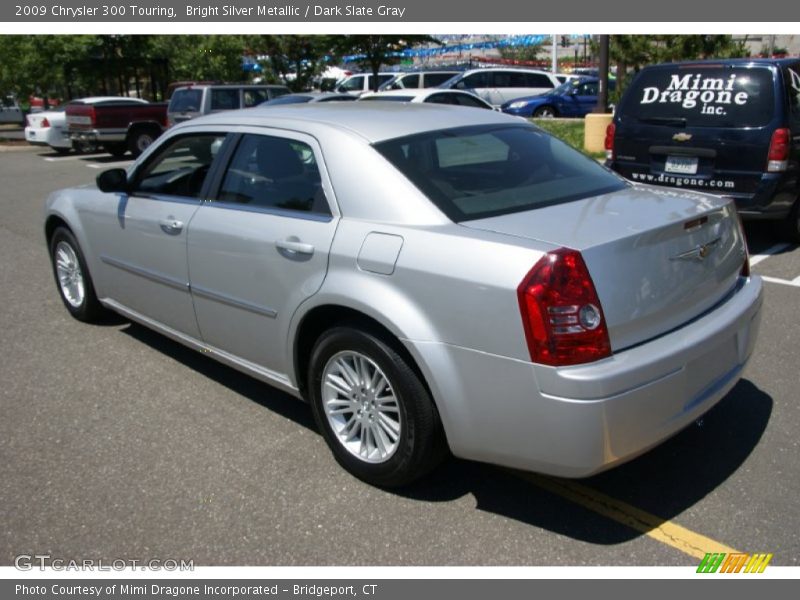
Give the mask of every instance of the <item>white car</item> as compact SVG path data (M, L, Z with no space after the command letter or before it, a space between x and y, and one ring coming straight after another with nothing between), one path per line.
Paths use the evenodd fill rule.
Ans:
M67 153L74 147L70 138L66 120L65 110L68 105L81 104L102 105L100 104L118 102L121 97L107 96L91 97L73 100L57 109L28 115L25 130L25 138L31 145L47 145L57 152L62 153ZM138 98L125 98L126 101L146 103L146 101Z
M62 107L56 110L43 111L27 116L27 125L24 131L26 141L33 145L47 146L60 153L67 153L73 147L67 129L64 108Z
M406 89L367 93L360 97L357 101L384 101L439 104L462 106L494 110L493 106L473 93L455 90L449 90L437 88L425 88L421 89Z
M443 83L440 87L449 89L470 90L494 106L499 106L507 102L520 98L548 92L562 84L554 74L540 70L504 67L489 67L469 70Z

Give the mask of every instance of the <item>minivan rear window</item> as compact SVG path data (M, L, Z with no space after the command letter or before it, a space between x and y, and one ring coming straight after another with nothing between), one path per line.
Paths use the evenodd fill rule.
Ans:
M182 90L176 90L173 94L169 104L168 112L196 112L201 109L202 97L202 89L184 89Z
M771 121L774 113L774 91L772 70L764 68L684 66L673 69L651 69L642 71L632 84L620 109L620 114L623 119L631 117L645 123L707 127L758 127L766 125Z
M533 127L484 125L433 131L377 143L374 147L414 184L446 215L455 222L478 219L530 210L621 190L627 185L623 180L556 138Z

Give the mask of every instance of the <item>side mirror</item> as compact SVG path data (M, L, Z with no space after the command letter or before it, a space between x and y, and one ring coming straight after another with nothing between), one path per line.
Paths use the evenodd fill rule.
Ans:
M128 188L128 184L126 170L119 168L115 168L104 171L97 176L96 181L97 186L101 191L106 193L115 192L127 192Z

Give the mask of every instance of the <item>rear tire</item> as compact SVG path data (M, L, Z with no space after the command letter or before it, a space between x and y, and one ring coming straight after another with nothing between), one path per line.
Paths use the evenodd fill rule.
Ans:
M104 312L102 305L98 301L86 263L80 247L71 231L64 227L58 227L52 235L49 246L52 266L59 294L66 308L73 317L83 322L94 322L100 320Z
M318 427L338 463L359 479L376 486L393 487L405 485L429 472L443 459L446 448L439 418L429 393L407 361L379 336L347 326L340 326L323 333L312 350L308 379L308 388L313 414Z
M153 129L146 128L136 130L130 134L128 141L128 148L134 157L137 157L148 148L159 135L160 134Z

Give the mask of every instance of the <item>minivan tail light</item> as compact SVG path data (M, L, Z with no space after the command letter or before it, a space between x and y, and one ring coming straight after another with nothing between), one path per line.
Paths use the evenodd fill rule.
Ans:
M572 365L590 362L611 356L611 350L607 326L600 302L593 282L580 252L565 247L546 254L538 261L518 286L517 293L528 348L533 362L554 366Z
M615 127L615 123L611 122L607 127L605 136L604 145L607 160L614 160L614 147Z
M773 132L769 148L767 168L767 172L782 172L787 170L790 150L791 132L788 128L780 128Z

